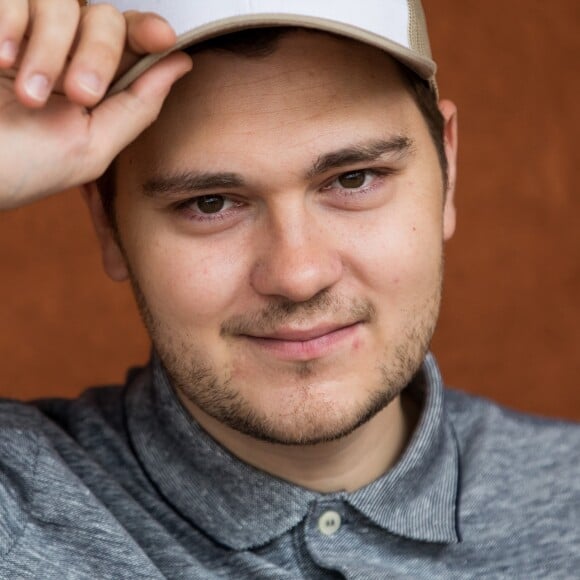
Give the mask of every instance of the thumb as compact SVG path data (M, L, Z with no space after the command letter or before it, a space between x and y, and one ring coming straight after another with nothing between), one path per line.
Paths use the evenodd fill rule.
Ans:
M156 120L173 84L192 69L192 61L186 54L179 52L170 55L157 63L134 82L129 88L106 99L91 112L91 133L89 157L92 166L98 174L88 179L93 179L104 172L114 158Z

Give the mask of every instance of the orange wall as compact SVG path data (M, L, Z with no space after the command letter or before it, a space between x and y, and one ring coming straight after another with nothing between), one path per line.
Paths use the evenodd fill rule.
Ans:
M448 383L524 410L580 419L580 195L579 187L580 85L578 70L580 59L580 2L576 0L425 0L435 55L440 64L439 81L442 95L452 97L460 107L461 149L458 191L459 221L457 235L448 247L445 302L434 346ZM108 281L102 273L94 238L78 192L69 192L29 207L0 215L0 343L0 394L24 398L78 393L86 385L121 380L126 366L146 360L149 344L140 325L128 288Z

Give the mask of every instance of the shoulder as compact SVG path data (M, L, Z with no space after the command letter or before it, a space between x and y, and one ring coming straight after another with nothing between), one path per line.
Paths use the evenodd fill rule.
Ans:
M86 430L98 422L103 429L107 423L112 429L121 425L123 387L100 387L87 390L75 399L54 398L23 402L5 399L0 399L0 442L4 445L18 445L18 441L26 439L49 444L51 442L57 446L60 440L65 439L70 441L77 439L75 431L79 425L83 425Z
M0 578L5 570L17 569L23 562L30 564L37 561L36 549L44 545L43 550L56 550L54 543L63 530L80 530L79 521L87 528L104 518L102 506L92 495L82 479L85 471L94 471L104 475L89 445L107 445L106 438L107 430L114 432L115 413L120 397L120 389L114 388L93 389L74 400L54 399L26 403L0 399Z
M19 540L25 529L33 506L36 500L37 484L39 477L39 465L47 453L49 442L44 432L48 422L39 410L30 405L13 401L1 400L0 405L0 557L5 556Z
M537 470L545 472L546 468L567 465L576 475L580 475L580 464L572 460L578 451L580 443L580 424L569 421L545 418L514 411L486 399L447 389L446 394L446 409L457 436L463 455L471 456L486 457L490 460L508 461L512 468L524 469L530 472Z
M580 446L580 425L572 422L542 418L513 411L484 399L449 390L445 392L447 415L456 437L459 451L459 513L465 531L485 542L498 537L518 539L516 543L532 546L547 542L549 537L560 537L557 550L571 549L580 542L580 464L577 457Z

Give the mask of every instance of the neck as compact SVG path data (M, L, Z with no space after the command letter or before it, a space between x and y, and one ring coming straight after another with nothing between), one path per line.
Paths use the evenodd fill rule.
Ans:
M342 491L355 491L377 479L394 466L404 451L416 425L419 413L414 403L404 395L397 398L369 421L347 436L334 441L305 446L281 445L258 440L225 426L196 407L187 406L193 416L212 437L241 460L261 470L305 488L322 493Z

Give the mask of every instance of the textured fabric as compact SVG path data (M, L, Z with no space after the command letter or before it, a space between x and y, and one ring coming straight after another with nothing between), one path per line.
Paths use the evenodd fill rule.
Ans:
M434 360L430 355L407 391L423 407L420 422L401 461L379 480L353 493L317 494L272 477L237 460L201 430L179 403L158 363L130 374L126 387L93 388L75 401L48 400L29 405L7 401L0 405L0 579L204 579L217 578L254 579L347 578L351 579L416 578L578 578L580 570L580 429L577 425L528 417L508 411L486 401L444 389Z

